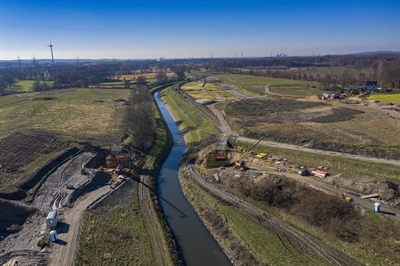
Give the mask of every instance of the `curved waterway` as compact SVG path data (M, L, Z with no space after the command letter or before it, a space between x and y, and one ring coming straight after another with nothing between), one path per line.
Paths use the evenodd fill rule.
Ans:
M160 99L157 92L154 96L156 101L173 136L174 145L169 156L163 165L158 178L159 187L158 192L159 201L165 217L180 250L185 264L189 266L194 265L217 265L215 266L231 265L230 261L223 252L219 245L206 228L184 195L178 179L178 174L179 164L186 149L182 134L169 113L164 104Z

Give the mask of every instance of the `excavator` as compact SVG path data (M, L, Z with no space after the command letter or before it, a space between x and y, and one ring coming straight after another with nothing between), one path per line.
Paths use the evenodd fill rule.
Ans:
M253 148L259 144L264 138L268 136L268 134L266 134L256 143L247 151L242 154L235 162L234 166L238 169L239 168L246 168L245 163L243 160Z

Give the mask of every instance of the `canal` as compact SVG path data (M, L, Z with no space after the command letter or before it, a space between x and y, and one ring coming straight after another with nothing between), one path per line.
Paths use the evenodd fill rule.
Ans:
M185 265L216 265L220 266L232 264L223 252L219 245L206 228L184 195L178 177L179 164L185 152L186 148L182 134L172 118L157 92L154 96L159 107L173 137L174 145L169 156L163 165L158 178L158 195L160 204L167 222L172 232L174 238L181 252Z

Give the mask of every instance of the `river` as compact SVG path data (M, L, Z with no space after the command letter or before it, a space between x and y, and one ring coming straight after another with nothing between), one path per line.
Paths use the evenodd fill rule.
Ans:
M178 177L179 164L186 149L182 134L169 113L163 102L161 101L157 92L154 96L156 101L173 136L174 145L169 156L162 167L158 179L159 186L158 189L158 198L166 220L172 232L174 238L181 252L185 265L216 265L220 266L227 265L232 265L216 241L204 225L184 195Z

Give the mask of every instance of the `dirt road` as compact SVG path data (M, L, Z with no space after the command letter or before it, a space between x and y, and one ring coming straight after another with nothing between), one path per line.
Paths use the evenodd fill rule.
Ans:
M284 143L280 143L268 141L261 141L259 145L262 145L271 147L280 148L299 151L312 153L317 154L332 156L344 158L357 160L376 163L385 164L396 166L400 166L400 161L395 160L381 159L351 154L337 152L331 151L312 149L303 147ZM255 144L258 140L243 137L239 137L236 141L242 141Z
M400 166L400 161L396 160L381 159L352 154L331 151L323 150L312 149L300 146L283 143L274 142L270 141L261 141L259 145L263 145L265 146L286 149L312 153L317 154L332 156L363 161L376 163L385 164L396 166ZM211 111L216 115L218 119L218 123L215 123L220 131L230 136L238 136L238 134L230 128L223 115L213 104L208 106ZM240 137L235 141L242 141L254 144L259 140L256 140L244 137Z
M225 118L222 113L218 110L217 111L216 105L219 105L217 104L219 103L215 104L208 105L208 108L217 116L218 120L218 127L221 132L222 133L227 135L228 136L237 136L238 134L237 132L231 129L231 128L226 121Z
M75 260L80 229L82 222L83 214L88 205L92 203L97 199L103 195L110 191L110 189L107 185L98 189L78 200L73 208L63 214L62 228L66 231L58 235L59 240L55 243L53 252L50 254L49 265L61 265L65 266L74 265Z
M257 207L254 206L238 197L231 194L224 190L219 189L206 182L201 176L194 165L188 165L187 170L193 179L205 190L221 201L236 207L246 212L265 226L277 234L286 248L289 249L286 245L291 244L292 246L290 250L296 250L296 256L303 261L306 266L314 263L310 258L314 256L318 257L330 265L363 265L363 264L351 258L312 236L294 227L289 224ZM296 248L298 244L302 248L300 249Z
M315 187L329 192L333 195L339 196L341 193L345 193L345 195L351 197L353 200L354 204L361 206L367 211L373 211L373 206L376 201L371 200L367 199L362 199L356 195L353 191L340 187L336 187L328 183L320 181L311 176L302 176L298 174L285 172L272 172L277 175L282 175L298 181L304 184L309 184ZM397 209L387 204L381 204L381 212L396 219L400 220L400 211Z

